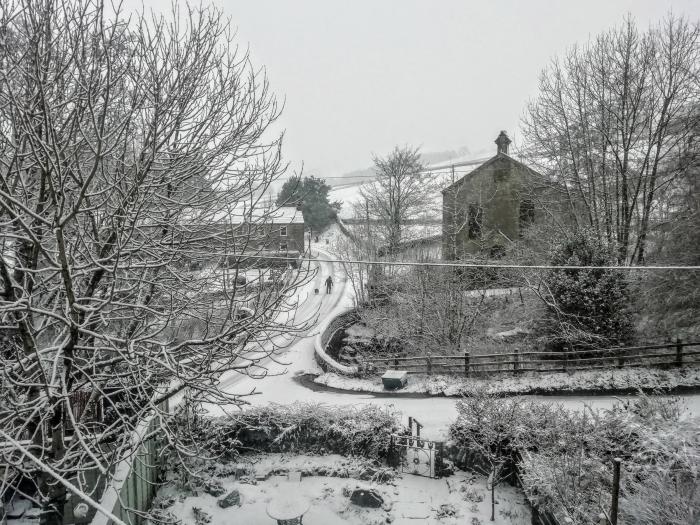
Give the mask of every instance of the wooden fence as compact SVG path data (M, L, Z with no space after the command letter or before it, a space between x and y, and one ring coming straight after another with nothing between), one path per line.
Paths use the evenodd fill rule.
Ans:
M690 364L700 364L700 342L683 342L679 340L674 343L601 349L587 349L562 352L528 351L482 354L466 352L460 355L428 355L416 357L404 357L397 355L381 358L365 359L361 372L381 371L385 369L400 369L412 373L475 376L502 373L519 374L525 372L557 372L634 367L679 367Z
M131 455L115 465L106 488L103 480L99 490L101 504L128 525L142 525L147 522L145 515L149 509L158 487L159 473L162 463L163 436L158 427L157 415L142 421L134 432L134 438L138 445ZM113 520L91 508L86 521L81 522L64 519L64 525L70 524L81 525L86 522L92 525L114 525ZM167 401L160 405L160 409L166 412L171 411L170 403Z

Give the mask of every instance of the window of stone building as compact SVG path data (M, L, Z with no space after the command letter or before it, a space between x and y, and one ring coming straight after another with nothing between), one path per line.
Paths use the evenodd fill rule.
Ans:
M282 226L280 229L280 236L287 236L287 226Z
M531 200L527 199L523 199L520 203L519 222L519 235L522 237L525 229L530 225L534 223L535 219L535 209L534 204Z
M281 243L280 246L280 251L287 251L288 247L287 248L287 243Z
M499 244L495 244L490 248L489 252L489 256L494 259L500 259L504 257L506 253L505 247Z
M470 204L468 211L468 239L481 239L482 232L483 212L483 208L476 204Z

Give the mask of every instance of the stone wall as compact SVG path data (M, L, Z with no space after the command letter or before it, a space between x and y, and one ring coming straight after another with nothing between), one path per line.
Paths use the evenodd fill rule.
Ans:
M337 331L345 328L356 322L358 318L355 309L343 313L331 319L321 330L315 341L315 358L320 367L326 372L332 372L344 375L352 376L357 375L358 371L357 367L344 365L339 363L329 355L326 351L327 346L333 336Z
M526 169L505 155L499 155L475 170L443 193L443 257L451 259L450 254L478 254L497 245L506 247L519 238L520 194ZM472 238L469 234L469 207L481 208L481 234Z

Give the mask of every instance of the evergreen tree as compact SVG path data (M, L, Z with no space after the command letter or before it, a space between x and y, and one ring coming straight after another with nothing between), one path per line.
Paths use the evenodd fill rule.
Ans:
M329 202L329 193L331 188L324 180L313 176L307 177L293 176L285 182L277 198L277 206L301 205L305 223L314 230L318 231L328 226L333 221L340 206L339 202Z
M628 285L620 270L595 269L572 269L552 270L545 279L547 293L545 297L547 308L546 326L551 345L560 350L571 344L576 347L600 347L623 345L629 342L632 336L632 323L630 319ZM563 243L556 249L551 261L554 266L609 266L614 264L612 254L590 232L584 231L578 233Z

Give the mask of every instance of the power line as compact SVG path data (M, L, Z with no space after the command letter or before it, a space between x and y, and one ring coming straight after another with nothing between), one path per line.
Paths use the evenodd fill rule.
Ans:
M421 172L428 172L432 173L441 172L445 174L450 174L453 169L455 174L459 173L466 174L474 170L457 170L454 168L465 167L469 167L481 164L488 160L490 157L469 160L453 163L446 163L434 166L424 166L421 170ZM347 174L345 175L330 175L319 177L323 179L356 179L361 178L374 179L378 178L376 174L361 174L355 175Z
M528 265L506 264L478 263L424 262L380 261L341 259L321 259L326 262L346 264L360 264L394 266L407 266L418 267L422 266L435 267L472 268L517 269L562 270L611 270L670 271L681 270L700 271L700 266L617 266L613 265L597 266L573 265L569 266L551 265ZM253 258L271 260L300 261L317 261L318 259L307 257L256 256L250 256Z

